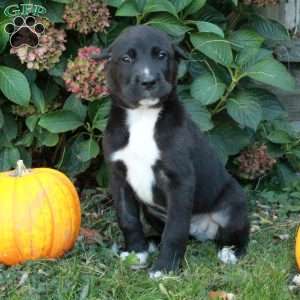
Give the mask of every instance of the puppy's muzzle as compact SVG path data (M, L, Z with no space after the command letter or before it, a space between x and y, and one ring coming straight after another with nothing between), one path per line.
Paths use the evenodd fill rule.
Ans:
M158 86L160 79L160 78L159 74L154 74L150 73L148 69L145 69L143 72L136 75L136 82L139 86L145 90L149 91L154 89Z

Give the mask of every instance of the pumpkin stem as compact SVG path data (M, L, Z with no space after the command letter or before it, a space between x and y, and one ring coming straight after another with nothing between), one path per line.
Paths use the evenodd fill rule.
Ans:
M17 177L21 177L29 173L29 169L28 171L27 169L23 161L24 160L18 160L16 165L16 169L13 171L12 176Z

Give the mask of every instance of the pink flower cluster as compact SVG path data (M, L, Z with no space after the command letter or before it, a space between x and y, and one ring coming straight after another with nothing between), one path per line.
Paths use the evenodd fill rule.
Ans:
M46 20L43 19L39 22L42 22L45 28L45 32L39 37L39 43L37 47L33 48L27 45L24 45L20 47L11 49L10 53L18 56L22 63L26 63L28 69L35 69L41 71L52 68L59 61L62 54L65 49L66 37L64 30L58 30Z
M97 62L91 58L92 55L101 53L101 49L92 46L90 47L86 47L79 49L77 57L73 61L69 61L67 68L63 76L66 86L67 90L77 95L82 99L86 100L91 101L98 99L104 96L108 95L108 90L106 85L106 81L104 76L104 72L105 62Z
M93 32L104 32L106 28L110 25L109 19L110 17L110 13L107 7L102 0L73 0L71 3L65 6L64 17L63 17L66 22L68 29L73 29L81 33L86 34Z

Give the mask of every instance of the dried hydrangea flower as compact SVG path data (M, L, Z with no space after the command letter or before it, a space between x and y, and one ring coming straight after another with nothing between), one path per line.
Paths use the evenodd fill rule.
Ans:
M265 145L257 146L259 145L255 145L241 152L241 153L234 161L238 166L237 173L239 177L246 179L253 180L257 178L261 177L267 174L273 167L277 161L270 156Z
M69 61L67 68L63 76L68 91L69 91L75 94L82 99L86 100L91 101L98 99L104 96L108 95L108 91L104 75L104 71L105 61L101 62L97 62L91 58L92 55L101 53L101 49L92 46L90 47L86 47L79 49L77 57L73 61Z
M107 7L103 1L89 0L75 0L65 6L64 16L63 17L67 25L67 29L73 29L81 33L86 34L93 32L104 32L106 28L110 25L109 19L110 17L110 13Z
M39 22L43 23L45 29L44 33L39 36L39 42L38 46L34 48L27 45L23 45L17 48L11 48L10 53L18 56L22 63L26 63L28 69L34 69L40 71L46 70L51 68L57 63L58 63L62 54L65 49L66 37L65 31L57 29L51 23L45 19L40 19Z

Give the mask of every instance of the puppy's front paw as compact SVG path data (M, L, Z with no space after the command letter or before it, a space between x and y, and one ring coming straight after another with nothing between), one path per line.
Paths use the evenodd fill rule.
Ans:
M145 251L146 252L139 252L137 253L133 252L129 252L125 251L120 253L120 257L122 261L128 260L129 262L130 260L130 267L135 270L138 269L146 268L147 266L147 262L149 254ZM131 259L132 257L132 261Z

